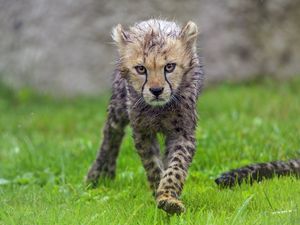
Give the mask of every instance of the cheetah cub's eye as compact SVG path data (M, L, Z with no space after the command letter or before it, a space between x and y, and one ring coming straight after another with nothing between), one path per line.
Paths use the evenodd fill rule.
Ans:
M176 66L176 63L170 63L166 64L164 68L165 72L169 73L173 72Z
M137 73L141 75L145 75L147 71L145 67L141 65L137 65L139 66L135 66L135 69Z

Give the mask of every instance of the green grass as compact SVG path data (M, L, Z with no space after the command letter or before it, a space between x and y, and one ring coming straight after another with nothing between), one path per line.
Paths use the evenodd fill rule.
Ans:
M222 190L215 185L214 179L223 171L250 163L299 157L300 141L300 79L280 83L267 81L237 85L225 84L205 90L199 101L199 110L200 118L197 130L197 151L181 198L188 209L184 215L170 217L156 207L147 184L144 171L133 146L129 127L123 143L117 167L117 177L114 181L104 180L97 189L89 190L83 185L83 179L96 154L102 136L101 132L105 119L108 96L60 100L36 95L28 90L13 92L1 85L0 92L0 224L215 224L300 224L300 181L293 178L274 179L250 186L246 185L232 189Z

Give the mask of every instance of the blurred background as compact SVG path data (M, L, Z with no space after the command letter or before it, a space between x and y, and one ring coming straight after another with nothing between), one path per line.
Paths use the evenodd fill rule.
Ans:
M60 96L89 95L96 95L109 89L116 54L116 50L112 44L110 35L112 27L119 23L125 27L139 21L155 17L167 18L183 23L189 20L195 21L198 25L201 32L199 39L199 54L204 57L206 76L206 83L211 83L223 81L239 81L267 77L284 79L300 74L300 1L292 0L194 0L185 1L159 0L148 1L128 0L123 1L113 0L109 1L95 0L0 0L0 82L17 89L27 87L43 92Z

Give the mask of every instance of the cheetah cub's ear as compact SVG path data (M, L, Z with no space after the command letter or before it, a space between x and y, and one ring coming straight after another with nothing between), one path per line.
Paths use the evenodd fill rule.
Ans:
M115 42L119 48L121 48L125 46L129 41L129 36L128 32L126 32L123 28L121 24L118 24L117 26L113 28L112 33L112 38Z
M194 22L190 21L182 28L182 29L180 33L180 39L186 44L188 48L193 48L191 49L196 50L196 42L198 34L198 30L197 26Z

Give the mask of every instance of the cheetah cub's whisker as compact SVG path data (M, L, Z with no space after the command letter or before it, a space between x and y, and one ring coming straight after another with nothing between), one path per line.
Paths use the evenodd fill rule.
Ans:
M196 103L203 81L203 71L196 50L196 42L198 31L196 24L189 21L183 28L173 22L152 19L138 23L126 30L120 24L112 30L112 37L118 49L119 57L114 74L113 91L108 110L108 116L104 131L104 138L99 153L86 178L89 183L97 184L99 177L115 177L116 161L126 125L131 124L135 146L145 168L150 186L155 196L158 207L169 213L181 213L186 209L179 199L187 175L188 169L195 152L195 131L197 119ZM165 153L161 158L157 137L157 133L162 133L165 137Z

